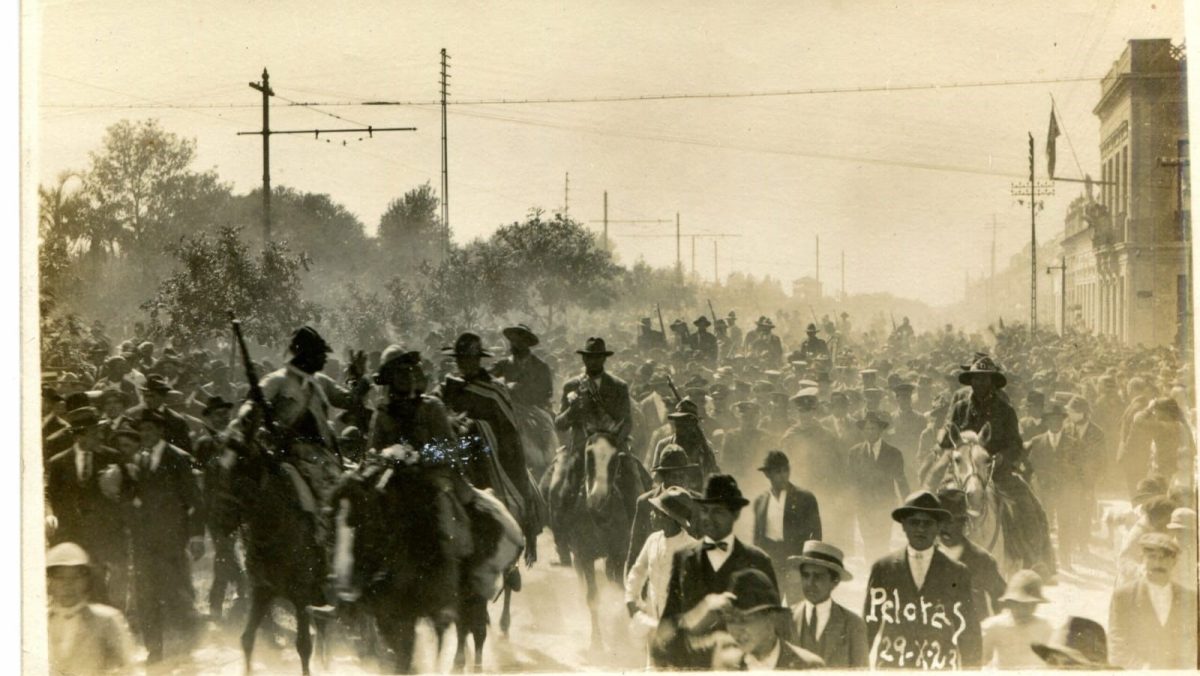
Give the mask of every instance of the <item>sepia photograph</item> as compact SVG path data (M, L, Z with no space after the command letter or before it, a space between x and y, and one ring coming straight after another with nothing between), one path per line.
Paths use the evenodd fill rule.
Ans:
M1194 0L685 2L186 0L27 0L20 5L20 402L20 672L31 674L331 674L826 670L1197 670L1197 405L1187 36L1200 8Z

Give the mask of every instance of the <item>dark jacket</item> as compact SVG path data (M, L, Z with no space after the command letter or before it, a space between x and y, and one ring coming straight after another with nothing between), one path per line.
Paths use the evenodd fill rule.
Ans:
M1147 589L1148 584L1143 578L1115 589L1111 599L1108 630L1110 660L1114 665L1129 669L1184 669L1193 670L1197 668L1197 610L1196 591L1171 582L1172 604L1165 624L1160 623L1152 605Z
M598 429L611 427L616 434L618 446L623 450L627 450L633 422L632 405L628 385L623 381L605 372L599 378L598 395L593 398L586 383L588 377L585 373L564 383L559 412L555 419L556 428L561 432L570 432L565 442L569 451L582 452L589 433ZM568 401L570 393L577 393L584 401L572 406Z
M512 356L501 359L494 364L491 370L491 375L504 380L510 391L513 402L519 404L538 407L547 410L551 410L553 394L553 384L551 368L540 357L531 353L526 359L518 360Z
M158 467L151 471L151 451L144 450L136 457L137 477L133 492L134 504L133 538L139 553L152 555L185 548L190 538L204 535L203 509L199 485L193 471L192 457L184 451L168 443L164 448Z
M874 457L869 445L865 441L853 447L849 452L847 460L848 475L853 483L860 511L875 512L881 509L889 510L901 501L909 494L909 488L904 468L904 460L900 451L881 439L878 458Z
M835 602L832 602L829 618L818 640L811 644L803 639L808 619L802 611L809 606L803 603L793 606L793 623L795 634L790 640L798 646L816 654L822 658L828 668L850 669L867 667L870 647L867 641L866 625L862 618Z
M787 430L780 442L782 450L788 455L793 472L792 477L801 484L811 487L818 500L828 507L837 503L846 486L847 472L845 460L836 436L817 421L810 424L798 423Z
M163 437L168 443L190 454L193 448L188 424L182 415L163 405L158 412L165 418L163 433ZM139 404L127 410L125 415L132 420L138 420L146 408L145 404Z
M952 407L947 424L954 424L962 431L980 432L985 424L990 424L990 435L985 448L992 455L999 455L1003 462L1003 468L998 467L997 471L1003 470L1008 471L1017 470L1024 455L1024 450L1021 433L1016 412L998 390L988 400L982 400L971 393L956 400ZM943 435L942 448L949 448L952 444L949 435Z
M821 518L817 499L812 493L789 483L784 506L783 535L787 555L799 555L803 549L804 542L808 540L820 540L822 536ZM753 539L755 546L762 548L766 546L766 516L770 490L756 497L753 503L754 524Z
M100 491L98 479L102 471L114 465L120 467L122 460L120 453L111 448L101 447L92 454L90 476L81 482L77 469L74 445L51 458L47 466L46 489L47 499L58 522L58 527L52 537L52 542L73 542L81 546L93 557L105 559L111 554L123 556L125 543L123 514L119 501L108 498Z
M958 562L967 567L971 574L971 583L976 612L981 619L999 613L998 600L1005 592L1007 585L999 570L998 563L990 553L969 540L964 540L963 550Z
M675 553L663 612L655 640L654 652L659 663L676 668L709 669L712 662L710 650L693 650L689 645L687 632L678 629L680 616L692 609L709 594L722 593L729 590L732 575L737 571L754 568L762 571L777 586L776 576L769 557L758 548L745 544L735 538L730 555L718 571L713 571L701 543L695 543Z
M873 565L869 576L863 616L867 626L868 644L875 646L877 667L926 668L946 669L978 666L981 659L981 631L971 592L970 572L964 565L952 561L939 551L934 550L923 588L918 591L913 580L905 548L882 558ZM919 643L925 646L923 651L912 652ZM901 650L897 643L903 638L905 647Z

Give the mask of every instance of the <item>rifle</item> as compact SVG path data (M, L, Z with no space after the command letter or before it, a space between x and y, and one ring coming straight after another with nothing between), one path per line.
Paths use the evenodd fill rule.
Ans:
M894 332L896 331L897 327L896 323L894 319L894 314L891 312L889 312L889 316L891 320L892 327Z
M658 303L656 303L656 312L663 338L665 343L667 341L667 337L665 325L661 313L660 307Z
M264 426L272 440L278 442L280 449L286 448L285 439L274 418L273 410L267 401L260 385L257 373L246 346L241 326L240 320L236 319L232 311L228 312L238 349L239 348L242 356L243 365L249 388L249 397L254 404L262 413Z
M710 310L710 314L712 317L714 325L714 329L715 331L716 322L718 321L717 316L714 309L710 299L706 299L708 306Z
M675 398L676 405L683 400L673 382L671 375L666 373L667 382Z

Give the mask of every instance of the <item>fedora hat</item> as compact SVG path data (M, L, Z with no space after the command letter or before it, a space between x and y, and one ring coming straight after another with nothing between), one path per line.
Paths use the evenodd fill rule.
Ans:
M527 325L520 323L513 326L505 327L502 331L503 336L510 341L520 341L531 347L539 344L539 338ZM644 323L648 323L648 319Z
M818 333L818 329L814 323L809 323L806 328L806 333L809 334L814 335Z
M758 469L764 472L790 468L790 463L788 457L781 450L769 450L766 455L764 462Z
M880 429L885 429L890 426L890 420L887 414L881 411L868 411L861 420L856 421L856 425L859 429L863 429L868 423L874 424L880 427Z
M102 405L109 400L115 398L120 401L123 405L127 406L132 403L132 396L119 387L108 387L100 391L96 398L97 402Z
M760 316L756 322L756 326L763 328L774 328L775 326L771 319L765 316Z
M751 411L759 411L761 408L759 404L752 400L743 400L735 403L732 408L737 412L745 414L744 413Z
M1015 572L1008 582L1005 592L997 601L1001 603L1009 602L1016 603L1049 603L1042 593L1042 578L1034 571L1026 569Z
M985 354L981 355L977 355L974 361L968 366L963 366L961 371L957 375L958 383L965 385L969 385L973 376L979 374L990 376L993 380L997 388L1002 388L1006 386L1007 382L1006 378L992 359Z
M134 427L127 423L122 423L114 432L114 438L122 438L122 437L140 441L141 435Z
M586 339L584 348L580 350L576 350L576 353L582 355L594 355L611 356L615 352L608 350L604 339L599 337L590 337Z
M736 509L746 506L749 502L742 494L735 478L727 474L716 474L708 477L702 497L698 498L697 502L705 504L722 504L732 509Z
M700 327L704 327L711 326L711 321L704 315L700 315L697 319L692 322L694 326Z
M700 414L698 405L690 399L685 398L676 405L673 412L667 415L668 419L673 420L689 419L697 420Z
M72 430L84 430L92 428L99 423L100 419L98 411L93 406L84 406L68 411L64 417Z
M691 462L685 450L680 446L676 444L667 445L660 456L658 462L651 470L656 473L685 470L698 468L699 465Z
M1046 642L1033 642L1030 647L1045 662L1053 655L1066 659L1075 666L1103 669L1111 667L1108 663L1106 634L1104 628L1093 620L1073 616L1067 618L1066 622L1055 630Z
M157 393L165 395L171 391L171 387L161 375L157 374L151 374L146 377L145 384L140 388L144 391Z
M294 354L319 352L330 353L332 349L319 333L313 328L307 325L301 327L294 332L289 342L288 350Z
M806 564L818 565L829 569L837 573L840 581L848 581L853 579L851 573L845 569L843 563L844 555L841 549L818 540L809 540L804 543L801 556L788 556L787 562L797 568L801 565Z
M950 512L943 507L937 497L928 491L919 491L910 495L901 506L892 511L892 517L895 522L902 522L909 516L919 513L931 515L939 521L943 521L951 518Z
M483 347L482 338L476 334L467 332L459 335L452 346L442 348L441 354L445 356L462 357L490 357L493 355Z
M228 410L233 408L234 404L226 400L219 395L215 395L208 398L201 412L201 416L206 416L213 412L220 410Z
M664 515L683 526L689 526L695 501L698 494L680 486L667 487L663 492L656 496L648 499L649 504Z
M734 613L744 615L767 611L789 611L787 607L783 605L776 587L763 571L756 569L750 568L733 573L730 582L730 590L734 596L731 603L731 609Z

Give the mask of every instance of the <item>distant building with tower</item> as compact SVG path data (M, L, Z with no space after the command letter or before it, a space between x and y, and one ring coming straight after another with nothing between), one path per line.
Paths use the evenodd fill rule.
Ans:
M1070 205L1063 234L1062 254L1066 264L1066 314L1068 325L1100 335L1113 336L1125 345L1188 345L1191 321L1189 177L1186 162L1188 147L1185 49L1165 39L1131 40L1101 83L1101 98L1093 110L1100 120L1101 181ZM1061 311L1062 298L1054 299Z

